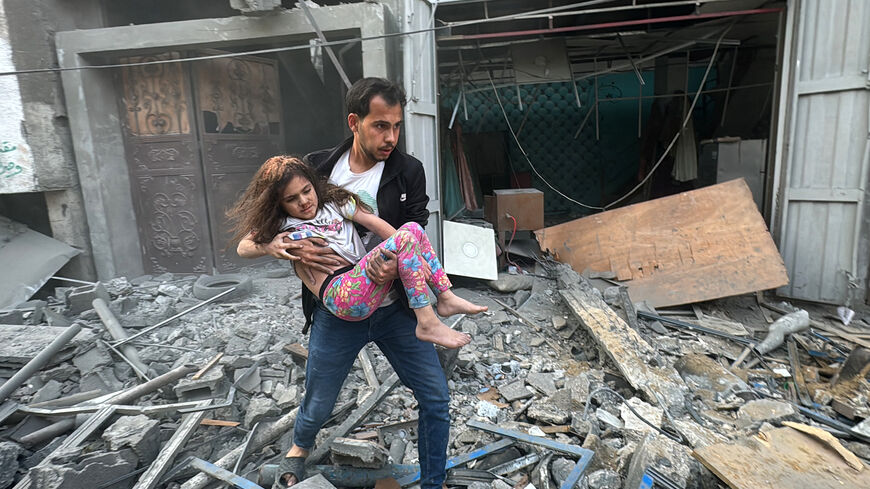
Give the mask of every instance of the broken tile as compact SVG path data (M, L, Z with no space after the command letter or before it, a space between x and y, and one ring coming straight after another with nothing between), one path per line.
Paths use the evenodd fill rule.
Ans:
M509 403L519 400L533 397L534 393L525 386L525 381L521 379L514 382L500 386L497 390L505 400Z

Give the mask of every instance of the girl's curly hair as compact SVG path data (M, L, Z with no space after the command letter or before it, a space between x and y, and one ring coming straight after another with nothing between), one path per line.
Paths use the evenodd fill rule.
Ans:
M270 242L278 232L287 215L280 204L283 192L288 183L296 177L302 177L310 182L318 199L318 210L329 202L341 207L353 198L357 205L367 211L372 212L371 208L361 201L354 193L330 183L318 176L312 168L296 157L280 155L269 158L259 169L243 194L236 203L226 214L232 226L233 237L230 243L237 243L250 234L253 241L259 244Z

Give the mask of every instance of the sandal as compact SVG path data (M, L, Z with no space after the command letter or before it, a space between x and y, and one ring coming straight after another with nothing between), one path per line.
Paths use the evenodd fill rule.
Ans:
M305 479L305 457L285 457L282 460L275 475L275 479L273 489L285 489L289 487L285 481L285 476L290 475L294 476L297 484Z

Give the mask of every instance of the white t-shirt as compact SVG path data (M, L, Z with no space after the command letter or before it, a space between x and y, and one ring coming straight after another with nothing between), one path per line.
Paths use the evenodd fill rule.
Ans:
M346 189L358 195L361 201L373 209L375 215L379 215L377 205L377 195L385 164L384 161L377 162L371 169L361 173L355 173L351 171L349 163L349 149L337 161L329 177L329 182ZM366 246L369 251L382 241L373 233L367 231L362 237L362 241Z
M291 230L290 239L299 240L314 237L323 238L335 252L350 262L356 264L366 254L366 250L354 226L352 218L356 210L356 202L351 200L340 208L333 204L327 204L318 211L313 219L303 220L291 217L287 217L281 227L281 231Z
M360 173L351 172L349 161L350 150L348 150L337 161L329 177L329 182L344 188L358 195L361 201L370 206L376 215L379 215L377 204L377 195L385 165L385 161L380 161L367 171ZM362 241L368 252L383 241L376 235L369 231L362 236ZM391 305L397 298L397 294L391 289L387 294L382 302L381 307Z

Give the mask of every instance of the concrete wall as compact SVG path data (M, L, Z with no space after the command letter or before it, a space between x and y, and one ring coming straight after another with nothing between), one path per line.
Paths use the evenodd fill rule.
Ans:
M5 170L0 173L0 192L4 205L4 215L84 251L69 263L60 273L86 279L95 278L85 215L73 151L73 147L59 73L46 72L0 77L0 151L0 163ZM99 0L85 0L73 2L62 0L32 0L26 1L4 0L0 5L0 71L9 71L57 67L57 60L54 39L55 31L99 27L102 19Z

